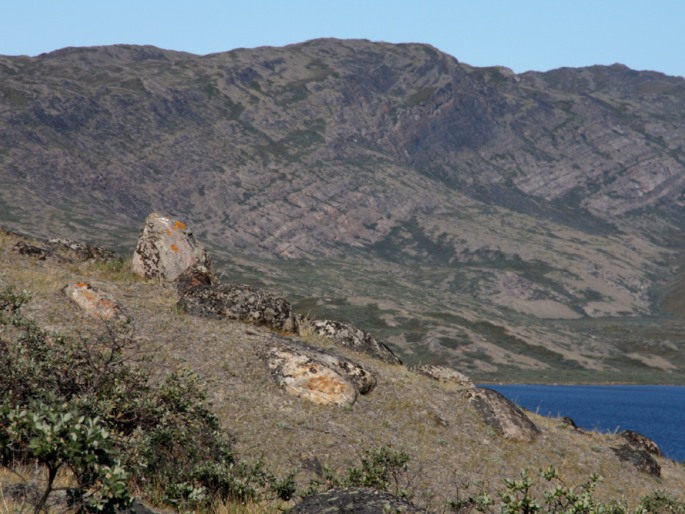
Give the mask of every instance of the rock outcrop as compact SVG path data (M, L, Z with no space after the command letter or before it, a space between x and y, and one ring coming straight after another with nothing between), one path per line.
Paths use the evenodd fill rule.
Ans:
M304 501L296 506L290 511L294 514L355 514L410 513L423 513L427 512L402 499L396 497L387 492L366 488L348 488L346 489L333 489L307 497Z
M210 260L205 248L195 240L194 236L189 232L185 223L157 213L152 213L146 218L145 223L138 240L131 264L132 271L147 278L159 278L166 281L174 281L187 269L192 266L201 265L211 272L212 268Z
M267 292L246 285L226 284L213 285L192 287L184 292L178 303L178 307L189 314L205 317L223 318L268 326L275 329L287 332L296 332L295 317L289 302L282 298L274 296Z
M81 242L65 239L51 239L46 242L41 244L35 244L22 240L17 242L14 247L14 250L23 255L34 257L40 260L45 260L52 257L60 262L75 263L90 261L103 262L121 259L113 250L92 246Z
M355 350L366 353L385 362L392 364L402 364L402 361L383 343L378 341L366 331L355 327L349 324L331 320L308 320L316 334L330 338L337 343Z
M262 354L274 378L288 393L315 403L348 406L356 401L358 394L368 394L376 385L376 377L359 364L343 357L337 356L299 342L274 335L272 342Z
M629 443L625 443L618 447L611 448L621 461L626 462L632 465L640 471L656 477L661 477L661 468L655 457L645 450L636 448Z
M499 434L508 439L530 442L537 438L541 430L533 423L519 407L496 391L485 388L471 388L465 390L461 393L474 407L479 414L484 423L492 428Z
M473 388L474 385L470 378L459 372L451 368L445 366L433 365L419 365L411 368L411 371L427 376L442 383L448 384L452 384L459 388Z
M661 456L662 452L656 442L641 433L630 430L624 430L618 434L631 446L636 449L645 451L656 456Z
M95 287L88 283L71 283L63 288L64 294L81 308L85 313L94 318L104 321L125 324L129 324L132 320L118 301L110 294Z

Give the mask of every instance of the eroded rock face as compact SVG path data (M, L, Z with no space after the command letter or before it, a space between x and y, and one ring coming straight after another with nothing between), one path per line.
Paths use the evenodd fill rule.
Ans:
M340 344L358 351L366 353L385 362L393 364L402 364L401 360L384 344L378 341L367 332L345 323L329 320L310 320L309 322L317 334L327 337Z
M288 393L315 403L348 406L356 401L358 394L367 394L376 386L376 378L359 364L345 358L331 354L298 342L274 336L271 345L264 351L263 356L274 378Z
M460 388L473 388L474 385L470 378L461 373L446 366L430 365L419 365L410 369L412 371L427 376L442 383L453 384Z
M300 514L366 514L395 513L424 513L425 511L402 499L396 497L387 492L366 488L347 488L345 489L333 489L307 497L304 501L293 508L290 512Z
M64 294L74 302L90 316L94 318L109 322L122 323L127 324L132 321L125 310L113 296L87 283L73 283L67 285L63 290Z
M628 442L616 448L611 448L621 461L629 463L639 470L656 477L661 477L661 468L654 456L649 453L645 450L636 448L629 444Z
M639 450L643 450L653 455L658 456L662 455L661 451L657 443L641 433L630 430L626 430L619 433L619 436L626 440L627 443L634 448Z
M218 285L193 287L185 291L178 303L178 307L191 314L199 316L223 318L263 325L288 332L296 332L295 318L291 306L285 299L274 296L267 292L246 285L226 284Z
M196 265L200 265L211 271L212 267L210 260L205 248L195 240L191 232L189 232L185 223L157 213L153 213L146 218L144 227L139 237L132 261L132 271L147 278L159 277L164 280L171 281L175 280L188 268Z
M496 391L490 389L473 387L475 388L466 389L460 394L472 404L484 422L502 436L508 439L531 442L541 433L539 429L526 415L520 408Z

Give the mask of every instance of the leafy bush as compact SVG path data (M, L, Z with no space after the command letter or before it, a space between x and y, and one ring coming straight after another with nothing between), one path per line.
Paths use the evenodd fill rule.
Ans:
M411 497L408 487L407 472L407 465L410 459L409 455L405 451L395 449L389 444L363 450L360 465L351 467L339 475L326 466L320 468L319 474L323 481L315 480L310 483L308 488L302 495L307 496L318 493L322 489L329 489L337 487L366 487L390 492L395 495L407 498Z
M577 486L568 486L562 481L554 467L550 466L545 470L540 470L539 475L548 485L540 497L535 495L536 485L526 470L522 471L519 480L505 480L504 489L496 494L499 499L499 504L489 492L450 501L449 506L453 512L464 513L475 512L490 513L497 511L508 514L556 513L573 514L628 514L628 508L614 499L604 503L597 500L594 496L596 488L604 480L599 474L592 474L586 482ZM662 513L685 514L685 503L680 502L658 490L642 499L640 504L633 512L637 514L658 514Z
M78 484L70 500L90 511L115 512L117 508L127 506L130 502L127 486L128 476L117 459L110 434L98 418L87 418L69 409L67 405L48 405L40 403L31 404L24 408L16 406L12 408L5 403L0 408L0 435L1 461L3 465L10 465L17 461L36 461L46 467L48 475L44 492L36 505L36 513L41 511L53 489L56 476L62 467L70 469Z
M238 461L234 455L231 442L206 403L206 393L195 374L187 370L174 371L159 385L152 384L141 367L127 358L128 350L135 350L136 340L111 328L95 339L72 339L48 333L21 314L21 308L31 296L8 288L0 293L0 334L10 334L11 341L0 339L0 451L3 466L36 462L45 467L48 478L41 505L46 502L59 469L71 469L77 483L71 492L72 501L83 509L106 511L131 501L127 485L134 484L141 490L175 506L186 508L205 505L215 500L254 500L263 490L273 490L280 497L292 496L292 484L266 473L260 464L250 465Z

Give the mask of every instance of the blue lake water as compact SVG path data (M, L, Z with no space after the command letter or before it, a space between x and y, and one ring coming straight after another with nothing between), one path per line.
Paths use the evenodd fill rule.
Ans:
M666 457L679 461L685 460L685 386L590 385L487 385L483 387L494 389L524 408L543 415L560 416L568 416L581 428L603 431L632 430L642 433L657 443Z

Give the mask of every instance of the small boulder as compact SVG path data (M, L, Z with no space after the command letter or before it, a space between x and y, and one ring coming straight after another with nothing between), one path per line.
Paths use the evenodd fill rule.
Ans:
M222 318L264 325L287 332L296 332L295 318L291 306L286 300L249 286L232 284L220 284L218 285L192 287L184 292L178 303L178 307L188 313L196 316Z
M345 323L329 320L311 320L309 321L315 333L329 338L335 342L351 349L365 353L390 364L402 364L401 360L383 343L379 342L367 332Z
M643 450L653 455L658 456L662 455L661 451L657 443L641 433L630 430L624 430L618 434L631 446L636 449Z
M485 424L491 427L502 436L509 439L528 442L534 441L540 433L539 429L526 415L519 407L498 392L490 389L474 387L462 391L461 395L472 404Z
M275 380L290 394L320 404L329 404L348 406L355 402L358 394L367 394L376 386L376 378L359 364L342 357L336 356L310 346L280 337L274 335L272 342L262 354Z
M116 299L109 294L87 283L74 283L66 285L63 289L64 294L74 302L89 315L94 318L109 322L122 323L130 323L131 319Z
M656 477L661 477L661 468L654 456L644 450L633 447L630 443L626 443L618 447L612 449L619 459L632 465L640 471Z
M155 213L147 217L135 249L131 266L132 271L147 278L153 278L157 277L167 281L174 281L188 268L197 265L203 266L208 270L212 269L206 249L196 241L183 222Z
M569 427L577 431L581 431L573 419L567 416L564 416L560 418L561 423L567 427Z
M309 496L293 508L290 512L294 514L366 514L395 513L415 514L427 512L400 498L394 496L388 492L367 488L347 488L343 489L332 489Z
M452 384L460 388L471 388L475 387L472 381L468 377L453 369L445 366L433 365L421 365L411 368L411 371L427 376L439 382L447 384Z
M210 286L216 284L216 279L212 271L200 264L197 264L186 269L175 281L177 292L182 296L185 292L194 287L201 286Z

